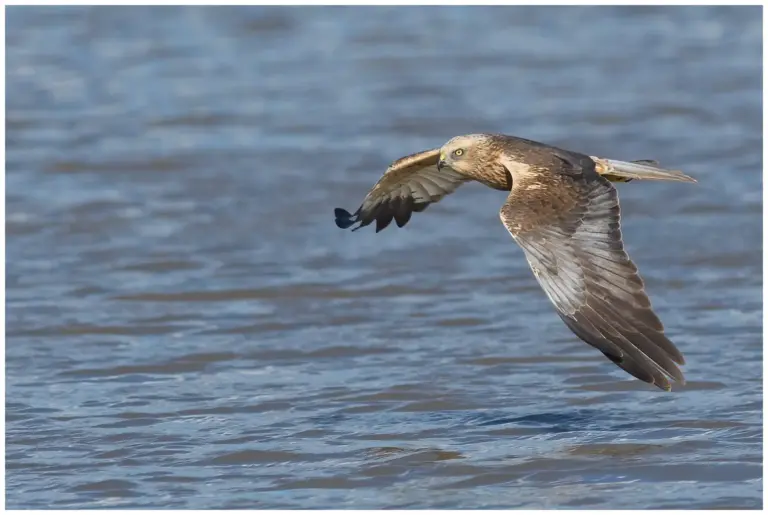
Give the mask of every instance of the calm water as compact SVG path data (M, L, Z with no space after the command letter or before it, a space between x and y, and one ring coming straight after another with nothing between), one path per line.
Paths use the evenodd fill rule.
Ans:
M8 508L428 508L723 508L759 508L762 495L761 8L230 8L13 8L7 10L6 500ZM667 394L631 378L569 332L558 319L497 216L505 194L471 184L414 219L402 230L342 232L333 225L333 207L354 208L391 160L471 131L506 132L590 153L628 159L655 158L698 177L700 184L620 184L626 245L642 271L655 307L687 359L688 385Z

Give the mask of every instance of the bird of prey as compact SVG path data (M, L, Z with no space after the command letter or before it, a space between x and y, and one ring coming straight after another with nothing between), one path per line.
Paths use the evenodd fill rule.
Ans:
M413 212L420 212L454 191L465 182L475 180L492 188L510 192L500 211L500 218L512 237L523 250L534 275L566 325L578 337L600 351L611 361L636 378L666 390L672 389L670 379L684 385L684 376L678 366L684 364L683 355L665 335L663 325L653 311L637 269L624 248L620 226L620 210L617 192L611 182L627 182L636 179L697 182L679 171L663 169L654 160L624 161L595 157L516 137L498 134L472 134L453 138L440 148L423 151L394 161L353 214L341 208L334 209L336 226L345 229L357 224L353 231L376 221L376 232L383 230L394 220L400 228L409 221Z

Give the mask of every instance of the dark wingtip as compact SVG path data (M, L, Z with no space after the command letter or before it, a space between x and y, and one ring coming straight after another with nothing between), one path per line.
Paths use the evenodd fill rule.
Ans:
M346 229L350 227L357 221L354 216L346 210L341 208L335 208L334 211L335 218L335 222L338 227L342 229Z

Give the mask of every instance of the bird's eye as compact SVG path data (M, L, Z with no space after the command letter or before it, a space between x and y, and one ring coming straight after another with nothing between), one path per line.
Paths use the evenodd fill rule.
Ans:
M462 155L463 155L464 151L463 149L458 149L454 151L453 154L458 157Z

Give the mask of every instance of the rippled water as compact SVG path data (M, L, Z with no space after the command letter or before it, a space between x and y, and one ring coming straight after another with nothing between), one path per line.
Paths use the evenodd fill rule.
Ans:
M759 508L762 494L761 8L12 8L7 11L6 498L8 508L259 508L406 507ZM626 245L640 268L668 333L686 355L688 384L667 394L631 378L571 334L560 322L497 216L505 194L471 184L412 220L406 228L348 233L333 226L332 207L354 208L391 160L471 131L506 132L585 152L625 159L655 158L698 177L700 184L620 184Z

